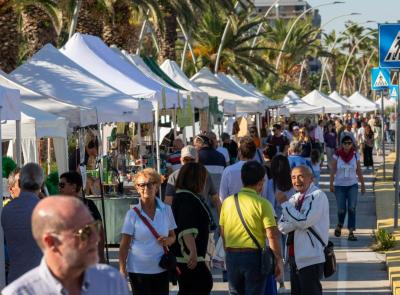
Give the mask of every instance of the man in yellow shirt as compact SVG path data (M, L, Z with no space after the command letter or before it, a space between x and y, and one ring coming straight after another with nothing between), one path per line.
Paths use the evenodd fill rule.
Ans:
M261 262L261 252L250 236L247 232L242 223L236 208L234 196L229 196L222 204L220 219L221 235L223 239L226 253L226 264L228 275L229 288L230 294L263 294L266 286L267 277L261 273L260 260ZM269 245L275 256L276 260L275 276L277 280L283 271L283 267L279 242L279 236L272 206L268 200L264 199L259 195L262 190L264 182L265 171L261 164L256 161L248 161L243 166L241 170L241 178L244 186L238 194L239 205L244 219L249 229L255 237L259 245L263 248L268 238Z

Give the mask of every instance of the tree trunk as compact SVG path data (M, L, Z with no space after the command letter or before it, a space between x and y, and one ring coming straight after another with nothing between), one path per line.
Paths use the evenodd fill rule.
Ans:
M132 16L130 4L127 0L117 0L113 5L114 15L108 18L104 25L103 32L103 40L109 45L115 45L119 48L123 49L131 53L135 51L137 46L139 32L139 28L129 22Z
M104 12L99 8L96 0L82 0L81 7L79 13L76 31L83 34L88 34L100 37L101 39L103 30L104 22Z
M175 46L177 38L177 19L176 21L177 14L175 10L170 5L166 4L166 5L160 7L163 17L164 25L164 29L162 32L158 27L156 30L157 38L159 43L160 51L158 59L161 64L165 59L176 60L176 55Z
M336 90L337 86L337 63L335 58L333 58L332 61L332 69L331 84L332 92Z
M7 73L8 73L15 69L17 65L18 59L18 55L20 39L20 33L18 29L18 18L13 8L11 7L4 10L0 12L0 69ZM2 7L1 2L0 4L0 10Z
M50 43L55 46L57 41L57 34L49 16L40 8L33 5L24 8L21 13L22 19L22 34L27 43L27 50L26 54L29 58L48 43Z

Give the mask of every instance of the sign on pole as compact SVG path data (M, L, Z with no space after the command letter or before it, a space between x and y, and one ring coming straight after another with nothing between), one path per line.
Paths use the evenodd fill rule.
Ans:
M389 88L389 95L391 99L396 100L398 99L399 93L399 86L397 85L390 85Z
M375 68L371 68L371 77L372 75L371 84L371 89L374 90L382 90L389 87L390 85L390 73L388 69Z
M400 68L400 24L379 24L379 67L384 68Z

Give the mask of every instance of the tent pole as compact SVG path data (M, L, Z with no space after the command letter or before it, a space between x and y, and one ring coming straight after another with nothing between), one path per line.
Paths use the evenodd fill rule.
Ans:
M156 162L157 172L160 173L160 158L159 139L159 103L158 101L156 105L155 116L155 135L156 153Z
M192 124L192 133L193 135L192 134L193 141L196 135L195 130L195 108L193 104L193 109Z
M21 120L17 120L16 123L16 155L17 167L21 167L22 165L21 148Z
M142 171L143 168L143 156L141 152L142 141L142 137L141 135L142 133L141 128L141 124L139 121L138 123L137 133L138 137L138 145L139 145L138 149L138 153L140 161L140 165Z
M47 140L47 175L51 174L50 173L51 165L51 140L49 137Z
M258 135L261 139L260 121L260 113L256 113L256 126L258 134Z

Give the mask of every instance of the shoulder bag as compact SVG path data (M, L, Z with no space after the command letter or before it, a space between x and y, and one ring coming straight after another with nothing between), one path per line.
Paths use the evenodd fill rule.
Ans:
M318 240L322 245L324 248L325 261L324 266L324 277L327 278L331 276L336 272L337 268L336 258L335 256L333 243L329 240L327 245L323 242L319 235L310 227L308 229Z
M272 251L269 247L263 246L265 247L261 247L259 243L248 227L243 217L240 207L238 198L238 194L235 194L234 197L236 208L241 221L246 231L250 237L256 245L260 252L260 257L261 261L260 266L260 270L263 275L269 275L274 272L275 268L275 257Z
M159 265L162 268L168 271L169 272L178 272L179 274L179 270L177 267L177 261L175 256L169 251L167 247L163 247L164 253L160 260ZM134 207L133 209L139 217L148 228L153 235L157 240L160 236L146 218L142 215L137 207Z

